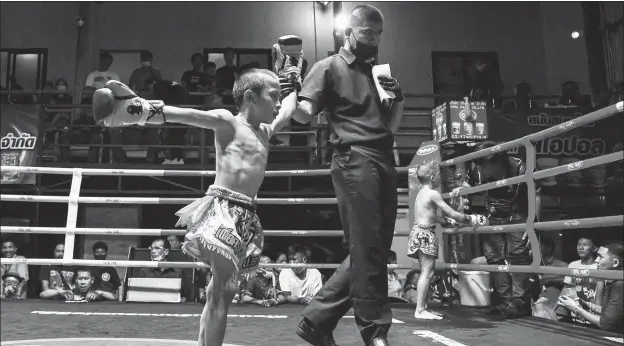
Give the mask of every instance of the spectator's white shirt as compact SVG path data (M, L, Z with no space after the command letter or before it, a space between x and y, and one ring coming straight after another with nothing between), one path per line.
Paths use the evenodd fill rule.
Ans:
M280 290L286 292L291 292L292 296L300 298L303 297L312 297L322 288L322 277L319 270L312 268L311 269L307 269L306 276L302 279L296 276L292 269L286 269L282 270L279 276Z
M566 276L564 280L564 284L576 286L575 289L576 297L574 296L574 292L572 292L572 298L579 298L592 303L595 303L597 283L597 279L585 277L572 277ZM580 260L571 262L568 266L568 268L579 269L597 269L597 264L595 263L588 265L583 264ZM575 322L587 324L591 324L576 313L572 311L572 317Z
M99 89L104 87L105 83L111 80L121 81L120 77L117 73L110 71L106 71L102 72L102 71L97 70L90 73L89 74L86 79L85 86L94 87L92 88Z

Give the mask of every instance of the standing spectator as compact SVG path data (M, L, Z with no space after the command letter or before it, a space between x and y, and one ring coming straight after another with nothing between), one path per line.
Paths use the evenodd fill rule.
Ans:
M277 281L276 272L269 270L259 269L254 277L248 279L245 287L242 292L242 303L254 304L266 307L277 305L286 301L283 295L279 290L279 286ZM272 263L271 259L266 256L261 256L260 262L265 264Z
M13 272L8 272L1 276L2 281L2 285L0 287L0 299L24 299L26 298L19 295L20 287L22 287L24 283L24 279L17 273Z
M574 299L581 299L595 304L597 280L593 278L583 277L570 277L566 276L564 280L565 285L562 291L562 295ZM579 260L571 262L567 268L582 269L597 269L597 252L598 248L592 238L584 236L578 239L577 246L577 252L580 258ZM573 322L584 324L590 324L584 318L572 310L570 316Z
M181 279L181 290L182 302L186 301L187 296L187 291L189 287L187 284L186 276L182 272L181 268L161 267L154 268L142 268L136 277L149 278L177 278ZM160 238L153 241L150 247L150 255L152 261L162 262L166 262L171 249L171 245L167 239Z
M181 78L181 84L185 87L188 92L204 92L209 85L208 75L202 71L202 66L204 61L204 57L199 53L196 53L191 56L192 69L184 72ZM204 104L204 96L194 96L189 97L190 104Z
M288 268L282 270L279 276L279 284L287 303L296 304L308 305L312 298L322 288L322 277L320 271L314 268L298 268L292 269ZM296 246L292 252L289 261L290 263L303 264L307 263L306 249Z
M149 79L156 80L161 80L162 76L161 72L152 66L153 60L153 55L150 51L144 50L140 55L140 61L141 67L135 69L131 74L129 81L129 87L142 97L141 92L144 92L148 87L147 83Z
M189 96L187 91L182 85L176 84L170 81L161 80L156 82L153 89L154 95L154 99L162 100L167 104L184 104L188 103ZM164 132L163 142L167 145L186 146L185 135L188 128L177 128L167 128ZM166 150L167 155L165 160L161 163L166 164L184 164L184 149L179 147L177 148L170 148Z
M233 87L236 77L237 71L234 60L236 56L235 51L231 48L227 47L224 53L225 66L220 67L216 72L216 86L219 91L222 95L223 100L223 104L228 105L234 105L234 100L232 94Z
M571 298L566 296L562 296L559 301L560 304L585 320L603 330L620 333L624 333L624 284L622 280L606 280L600 307L592 302L580 298L578 302ZM597 255L596 262L598 270L613 270L622 271L624 268L624 245L621 243L611 243L599 248Z
M99 65L97 70L90 72L86 79L85 84L85 92L89 92L92 96L93 91L104 87L106 83L111 80L121 81L119 74L113 71L109 71L110 68L114 60L110 53L105 52L100 54L99 61Z
M211 89L216 87L216 64L213 62L208 62L204 65L204 69L207 79L207 86Z
M72 289L75 282L75 273L74 268L66 266L51 265L41 267L39 279L40 279L42 287L42 291L40 294L40 299L60 299L71 300L73 296ZM64 254L65 245L61 243L55 247L54 254L54 259L62 259Z
M492 99L499 96L503 88L503 84L497 72L483 59L476 60L474 74L469 83L470 87L470 96L472 100L481 101L487 101L489 106L492 106Z
M115 295L121 291L121 282L117 270L112 267L93 267L91 273L94 277L95 281L95 286L100 290ZM102 241L96 241L92 247L93 259L103 261L107 259L108 247L106 243Z
M118 73L109 70L114 60L110 53L105 52L100 54L98 70L90 72L85 81L85 88L82 100L83 105L92 103L92 95L95 90L105 87L106 82L111 80L122 81ZM119 128L102 128L97 131L93 131L90 143L100 144L101 139L96 132L101 133L104 137L106 144L123 145L123 129ZM120 163L125 161L126 157L122 147L115 147L111 149L114 161ZM92 156L97 154L98 148L89 148L89 162L95 162L98 160ZM93 154L92 150L96 151Z
M4 275L8 273L12 273L19 277L19 284L17 287L16 295L17 299L26 299L26 286L29 279L28 265L25 263L15 263L11 264L3 264L0 268L0 275L4 283ZM13 241L7 239L2 241L2 258L8 258L25 260L24 256L18 256L17 253L18 248Z

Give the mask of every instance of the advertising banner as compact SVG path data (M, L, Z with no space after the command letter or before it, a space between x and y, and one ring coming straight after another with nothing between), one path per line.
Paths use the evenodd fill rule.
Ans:
M0 150L2 166L37 166L37 145L41 145L38 140L39 122L39 118L36 105L6 104L0 104L1 132L1 150ZM36 179L34 174L28 173L9 173L1 172L1 184L35 184Z

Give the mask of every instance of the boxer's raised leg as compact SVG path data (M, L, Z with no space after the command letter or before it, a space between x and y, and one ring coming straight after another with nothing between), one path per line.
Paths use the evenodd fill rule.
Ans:
M234 265L230 260L225 257L213 252L210 257L210 263L213 276L208 286L206 298L206 303L200 321L199 346L221 346L224 340L227 322L227 313L238 288L237 285L238 274Z

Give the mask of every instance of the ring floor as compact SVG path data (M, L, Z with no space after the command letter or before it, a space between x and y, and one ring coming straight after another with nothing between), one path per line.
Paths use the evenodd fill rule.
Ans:
M198 303L170 304L145 304L110 302L88 303L69 303L54 301L29 300L25 301L2 301L0 306L1 336L2 345L91 345L96 346L113 345L136 346L153 345L157 346L194 345L198 329L199 319L203 306ZM431 308L446 315L443 321L416 321L413 317L413 306L403 305L393 305L394 323L389 334L389 341L392 346L423 345L471 346L494 345L563 345L567 346L602 345L622 345L622 335L602 332L598 330L563 324L532 318L508 321L503 321L487 314L482 310L462 307L444 308L431 304ZM267 308L247 305L234 305L230 312L225 342L229 346L308 346L294 333L303 306L287 305ZM338 345L362 345L351 310L339 324L334 334Z

